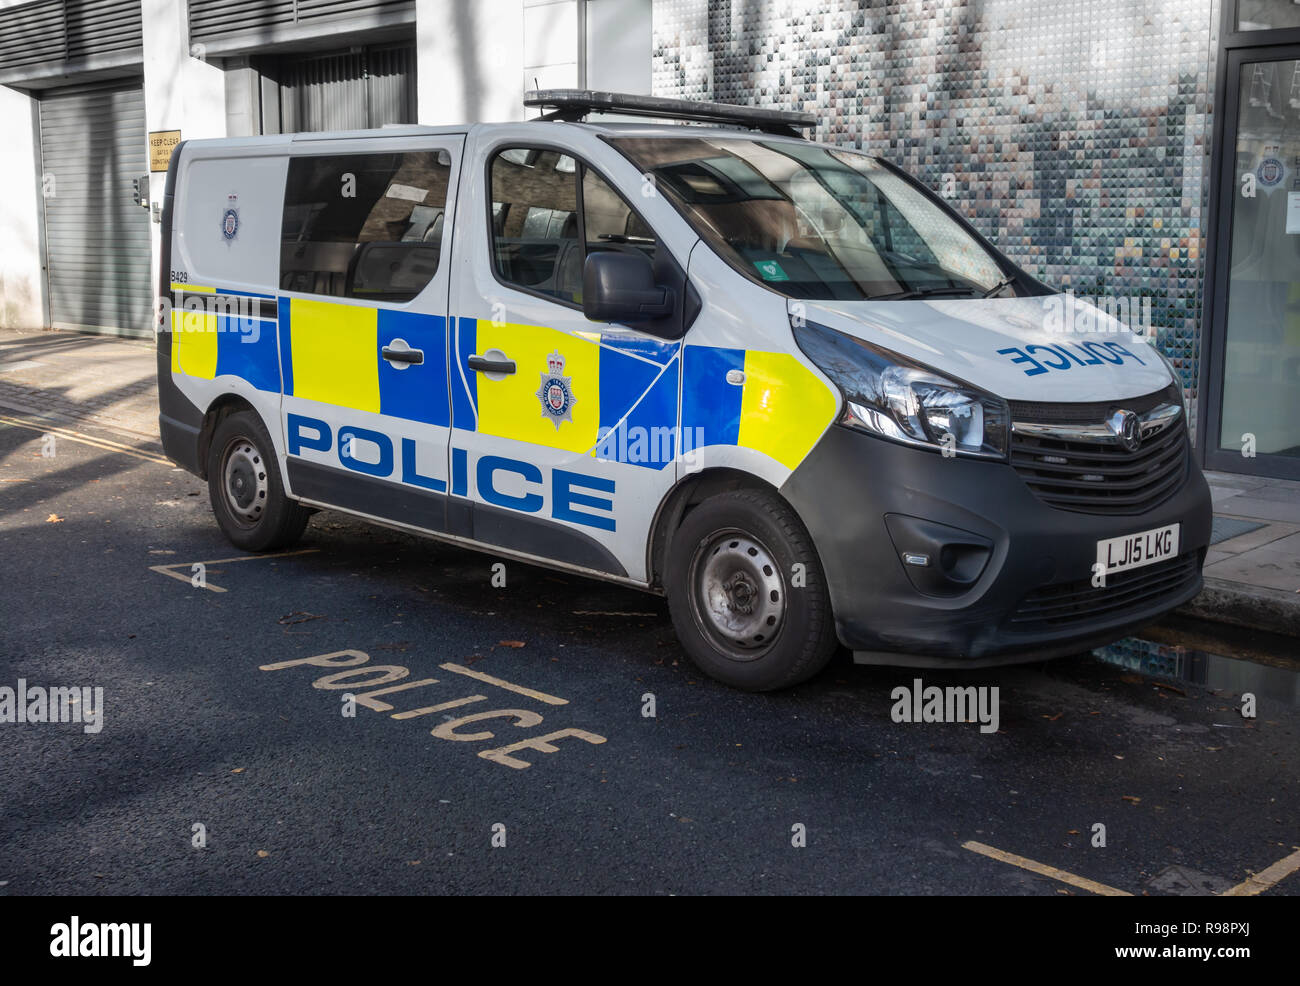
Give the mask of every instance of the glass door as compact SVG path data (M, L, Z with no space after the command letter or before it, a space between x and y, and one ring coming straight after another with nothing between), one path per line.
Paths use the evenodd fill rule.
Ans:
M1207 464L1218 469L1300 478L1300 46L1240 49L1229 53L1225 121L1220 161L1219 232L1215 281Z

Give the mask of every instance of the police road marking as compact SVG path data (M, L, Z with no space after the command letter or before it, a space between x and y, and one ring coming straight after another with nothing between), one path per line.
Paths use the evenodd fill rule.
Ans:
M452 671L516 693L530 697L551 705L563 705L568 704L567 700L507 682L501 679L452 663L447 663L440 666L445 670Z
M206 567L247 561L277 558L316 552L321 549L309 548L276 553L247 555L238 557L192 563L175 563L167 565L148 566L150 570L194 586L192 575L184 571L177 571L177 569L185 569L192 571L194 563ZM226 593L226 589L215 585L205 579L200 586L216 593Z
M963 844L963 848L980 854L1033 872L1103 896L1134 896L1131 893L1105 885L1051 866L1044 864L974 841L969 841Z
M1300 848L1257 874L1253 874L1244 881L1224 892L1223 896L1253 896L1272 888L1288 876L1300 869Z
M276 671L303 666L331 669L330 673L313 680L312 687L324 690L345 691L354 703L378 712L389 712L392 719L403 721L488 700L487 696L475 694L452 699L432 705L392 713L394 706L378 698L439 684L439 680L431 678L409 681L410 669L400 665L369 665L370 657L365 652L349 649L308 657L277 662L259 666L261 671ZM485 742L497 738L495 733L481 726L475 731L462 731L465 727L498 719L510 720L515 729L531 729L541 725L545 719L541 713L525 708L502 708L468 714L439 723L430 730L431 735L444 740L460 743ZM577 739L593 745L606 744L607 738L583 729L568 727L476 752L479 757L513 769L528 769L533 763L514 755L525 750L548 754L560 752L556 742L563 739ZM481 673L454 663L443 663L443 669L548 705L568 705L567 700Z

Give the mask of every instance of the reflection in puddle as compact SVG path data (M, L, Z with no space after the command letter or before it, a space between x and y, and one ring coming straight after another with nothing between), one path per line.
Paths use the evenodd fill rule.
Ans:
M1094 649L1092 654L1101 661L1148 676L1193 683L1216 691L1238 695L1248 691L1259 697L1283 702L1300 708L1300 666L1285 657L1270 655L1250 655L1270 662L1258 663L1244 657L1229 657L1184 644L1129 637L1106 647Z

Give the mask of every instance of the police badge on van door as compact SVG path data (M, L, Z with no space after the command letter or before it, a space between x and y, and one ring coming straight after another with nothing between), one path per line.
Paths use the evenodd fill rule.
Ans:
M225 240L230 241L236 237L239 227L239 215L237 205L237 196L234 192L227 196L227 204L222 217L222 234Z
M536 394L540 402L543 416L552 420L558 431L561 421L567 420L572 422L572 407L576 402L571 385L571 377L564 376L565 358L557 351L547 356L548 370L540 373L541 384Z

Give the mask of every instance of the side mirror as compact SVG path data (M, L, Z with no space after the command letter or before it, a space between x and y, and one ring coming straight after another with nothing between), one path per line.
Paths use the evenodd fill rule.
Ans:
M655 284L651 260L640 252L601 251L586 256L583 278L583 312L589 320L601 322L641 322L669 316L673 313L675 300L672 289Z

